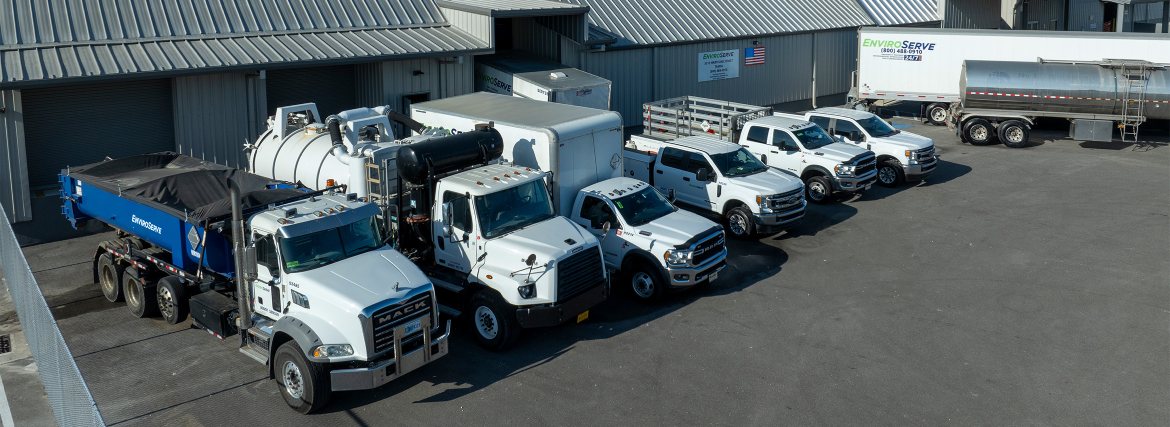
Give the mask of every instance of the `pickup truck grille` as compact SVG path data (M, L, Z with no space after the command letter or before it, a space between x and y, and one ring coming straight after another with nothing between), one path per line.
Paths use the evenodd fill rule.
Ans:
M557 274L557 302L564 302L596 286L604 284L604 265L599 251L593 247L589 247L556 264Z
M767 199L769 208L775 210L783 210L787 208L797 207L800 206L803 199L803 192L800 188L792 191L770 196Z
M379 354L393 349L393 332L396 327L428 315L432 315L434 308L432 294L428 292L416 296L404 302L379 309L371 315L372 354ZM417 337L422 337L422 329L402 338L404 347L408 347L415 342ZM409 351L409 348L404 348L404 352Z
M725 234L720 230L697 244L694 250L692 260L692 265L701 265L707 261L723 252L725 245Z
M872 171L876 171L876 157L871 151L855 157L848 162L849 163L856 166L855 169L854 176L864 176Z
M936 155L935 147L932 144L932 146L917 150L917 157L920 163L931 163L935 161Z

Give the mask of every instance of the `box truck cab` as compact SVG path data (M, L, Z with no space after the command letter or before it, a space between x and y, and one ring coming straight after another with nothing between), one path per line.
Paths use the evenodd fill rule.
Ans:
M379 205L389 241L421 267L437 288L446 291L439 299L454 313L464 315L481 346L501 351L514 344L524 328L550 326L569 321L585 321L589 309L608 296L608 279L597 238L570 221L555 215L546 186L549 174L535 169L494 164L504 150L498 131L485 127L464 128L458 134L428 133L396 141L389 132L392 119L420 132L423 126L385 107L350 109L319 123L314 104L281 107L269 130L249 147L251 167L259 173L321 185L339 183Z
M616 112L567 105L551 104L526 99L483 93L477 93L419 104L413 106L412 117L426 126L461 132L489 123L503 138L505 159L516 165L548 172L555 213L568 217L600 239L608 268L616 272L621 284L641 300L656 300L666 289L687 287L716 278L725 256L722 233L717 224L688 212L679 212L646 183L623 177L622 119ZM590 209L599 209L605 204L613 215L609 220L612 231L605 232L601 227L606 221L587 221L580 208L584 201ZM692 265L681 261L683 254L699 249L704 262ZM670 266L663 258L666 245L678 253ZM625 202L614 201L620 195Z
M720 217L733 237L746 238L758 233L769 233L803 217L806 207L803 184L799 178L770 168L741 146L714 138L703 136L689 136L667 141L636 135L627 143L624 155L626 175L649 183L681 204Z
M892 187L900 185L909 180L921 179L933 172L938 163L939 157L932 139L909 132L898 130L878 116L868 112L836 107L819 108L805 113L803 118L818 125L846 143L869 150L876 154L877 172L877 182L883 186Z
M863 148L841 142L827 134L824 130L801 117L779 113L746 122L738 143L757 156L767 165L798 177L804 182L809 200L820 204L831 200L834 192L856 193L868 189L877 178L875 154Z

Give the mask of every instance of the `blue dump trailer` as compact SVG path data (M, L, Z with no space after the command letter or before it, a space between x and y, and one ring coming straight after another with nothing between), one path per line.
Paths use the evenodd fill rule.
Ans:
M301 413L315 412L327 402L332 391L372 389L446 355L451 322L441 325L434 288L422 271L381 239L377 207L336 186L317 191L174 153L155 153L99 162L64 170L60 177L63 215L77 228L87 221L99 221L117 230L117 237L100 243L93 257L94 278L110 302L124 301L135 317L160 316L173 325L192 317L192 324L222 339L239 334L241 352L268 366L269 376L275 379L287 404Z

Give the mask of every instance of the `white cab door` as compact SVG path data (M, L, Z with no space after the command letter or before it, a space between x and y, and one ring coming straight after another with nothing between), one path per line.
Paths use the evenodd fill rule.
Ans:
M621 224L616 215L613 207L607 200L586 194L583 199L578 212L574 217L579 224L600 240L605 262L609 266L616 268L620 264L623 247L623 242L619 235ZM607 234L602 234L605 222L610 222L610 229Z
M435 260L440 265L464 273L470 272L477 253L476 248L475 227L471 211L471 199L464 195L445 190L434 224L435 228ZM450 224L446 224L442 212L442 205L450 206ZM450 225L451 234L446 237L442 231L444 225Z

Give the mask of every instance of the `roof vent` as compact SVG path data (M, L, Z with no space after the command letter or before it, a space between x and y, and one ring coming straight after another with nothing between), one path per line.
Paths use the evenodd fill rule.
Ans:
M557 80L565 78L567 78L567 76L564 72L560 72L559 71L555 72L550 72L549 77L553 80Z

